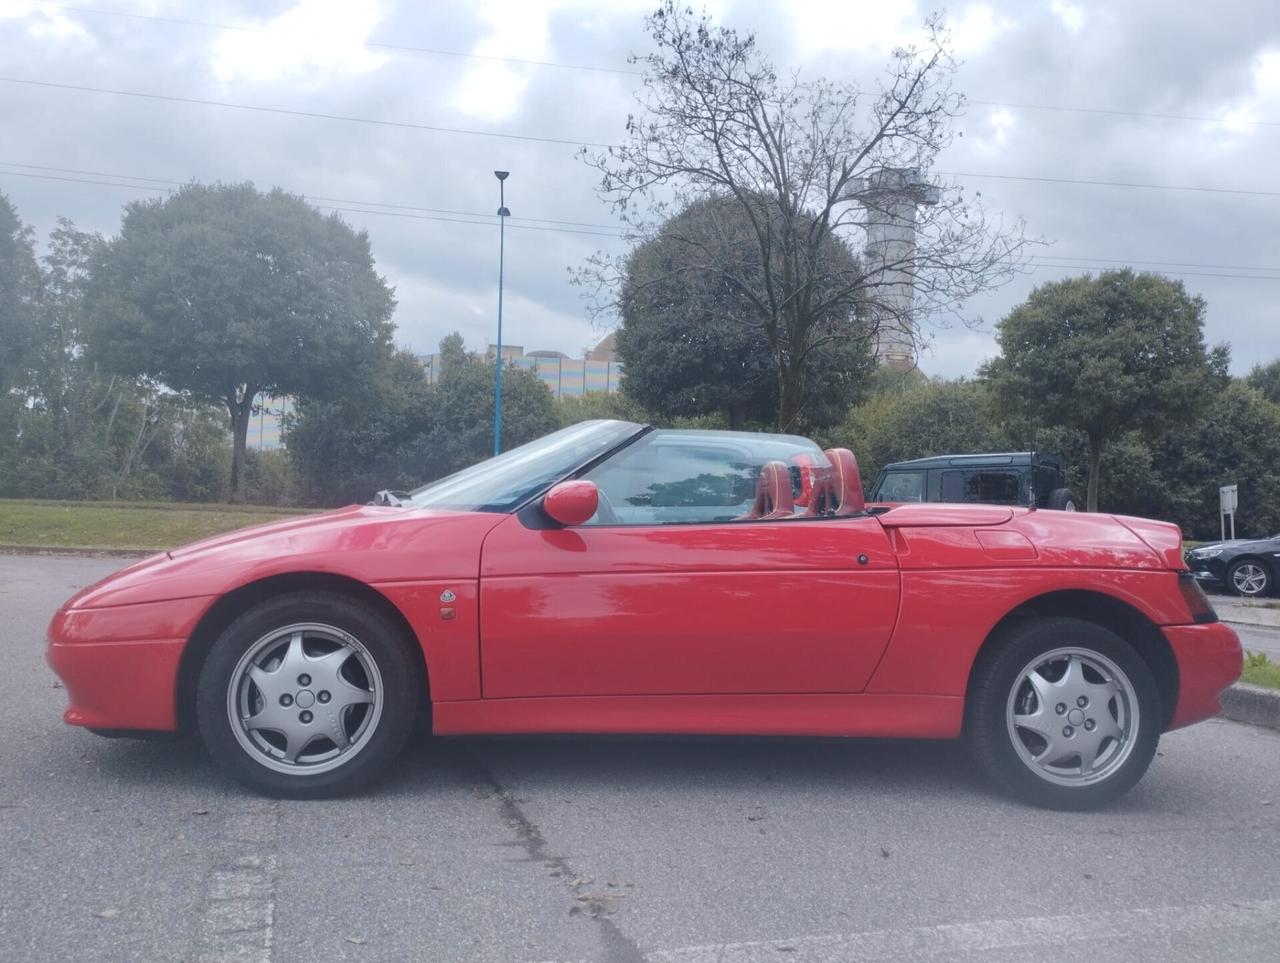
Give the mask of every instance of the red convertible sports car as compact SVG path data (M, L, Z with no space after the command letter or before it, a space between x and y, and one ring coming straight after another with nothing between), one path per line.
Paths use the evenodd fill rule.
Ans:
M1163 732L1214 716L1220 692L1240 674L1241 648L1185 568L1177 526L1144 519L980 505L865 506L854 455L789 435L655 429L615 420L575 425L426 486L387 506L357 506L231 533L144 560L73 596L52 619L48 657L71 698L65 721L108 734L198 728L213 757L248 784L274 796L317 797L350 792L391 768L420 714L427 712L434 733L710 733L965 738L981 766L1004 788L1038 805L1086 809L1113 800L1140 780Z

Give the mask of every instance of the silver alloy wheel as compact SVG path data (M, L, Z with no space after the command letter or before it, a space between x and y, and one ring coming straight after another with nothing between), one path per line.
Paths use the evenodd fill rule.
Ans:
M1020 672L1007 700L1007 732L1019 757L1037 776L1056 785L1079 786L1099 782L1117 771L1129 757L1136 742L1140 726L1136 690L1127 676L1113 661L1092 650L1066 646L1038 656Z
M272 770L293 775L320 774L344 765L367 745L381 718L383 707L383 686L378 667L362 642L338 627L317 623L296 623L274 630L256 641L237 662L228 686L226 708L235 738L255 761Z
M1232 574L1232 582L1234 587L1241 595L1252 596L1260 594L1265 590L1267 583L1267 574L1259 564L1251 562L1244 562L1235 567Z

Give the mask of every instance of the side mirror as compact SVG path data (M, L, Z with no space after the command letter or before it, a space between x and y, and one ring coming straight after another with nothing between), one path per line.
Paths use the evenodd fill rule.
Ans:
M551 519L564 526L574 526L583 525L595 515L598 507L599 493L594 482L583 480L572 480L557 484L542 499L542 509Z

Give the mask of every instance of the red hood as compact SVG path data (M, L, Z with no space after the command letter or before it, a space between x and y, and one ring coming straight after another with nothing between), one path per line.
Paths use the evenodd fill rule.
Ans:
M506 516L492 513L474 513L366 506L352 506L334 511L264 524L210 538L140 561L75 594L63 607L88 608L221 595L245 584L281 574L308 572L340 575L368 583L438 579L477 579L480 545L486 533Z
M348 506L324 513L298 516L250 526L221 534L184 545L169 551L166 555L173 560L197 553L220 548L246 541L286 533L313 530L319 527L331 527L389 515L403 514L406 509L357 505Z

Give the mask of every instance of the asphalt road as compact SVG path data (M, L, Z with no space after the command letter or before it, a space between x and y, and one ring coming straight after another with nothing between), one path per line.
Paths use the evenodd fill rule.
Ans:
M1263 653L1272 661L1280 663L1280 628L1239 622L1234 620L1248 614L1248 610L1237 604L1235 599L1227 596L1220 592L1215 591L1210 593L1210 599L1215 607L1220 618L1231 626L1238 634L1246 651Z
M1118 806L1102 813L1067 815L1027 809L994 793L952 744L790 740L442 740L415 745L395 776L368 797L336 802L271 802L249 795L214 771L197 743L112 742L61 724L64 699L43 659L42 632L54 608L69 592L119 565L115 561L0 556L0 636L7 656L0 736L0 958L35 960L589 960L676 963L889 959L1008 960L1275 960L1280 954L1280 734L1218 720L1169 735L1145 781Z
M1265 654L1271 661L1280 663L1280 628L1276 628L1229 622L1230 626L1235 630L1246 650Z

